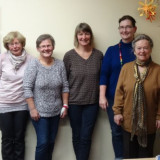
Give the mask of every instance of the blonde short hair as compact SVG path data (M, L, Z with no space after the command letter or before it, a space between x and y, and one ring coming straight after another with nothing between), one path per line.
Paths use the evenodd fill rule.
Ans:
M24 47L25 47L26 41L26 39L20 32L16 31L11 31L13 32L9 32L3 39L3 41L4 47L8 50L9 50L8 46L9 42L10 44L16 37L22 45Z

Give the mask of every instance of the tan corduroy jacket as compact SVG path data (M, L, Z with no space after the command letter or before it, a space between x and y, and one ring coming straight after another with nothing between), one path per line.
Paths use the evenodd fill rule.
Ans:
M122 69L120 74L116 90L114 104L113 108L114 112L115 115L120 114L124 115L123 116L123 121L122 126L125 131L130 132L131 132L132 126L131 124L132 114L133 94L134 86L136 80L134 76L134 67L133 67L135 62L131 62L126 64L125 64ZM144 82L144 89L146 101L147 109L147 133L150 134L155 133L156 129L156 119L160 121L160 65L157 64L153 62L151 62L149 66L149 71L147 76Z

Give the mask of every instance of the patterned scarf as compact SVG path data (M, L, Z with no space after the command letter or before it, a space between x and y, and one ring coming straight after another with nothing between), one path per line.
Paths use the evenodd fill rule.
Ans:
M16 74L16 72L21 66L25 61L27 56L27 54L25 50L23 50L22 53L22 55L18 56L13 55L10 51L8 51L9 57L9 59L11 63L13 66L13 68L15 72Z
M132 117L132 126L131 139L132 141L135 134L136 133L138 138L138 142L140 146L145 147L147 146L147 114L146 107L145 96L143 83L147 76L148 72L148 65L151 61L151 59L145 63L141 64L136 60L134 66L134 77L136 78L135 87L134 85L133 100ZM141 66L146 66L146 69L142 76L140 76L140 73L138 69L138 65Z

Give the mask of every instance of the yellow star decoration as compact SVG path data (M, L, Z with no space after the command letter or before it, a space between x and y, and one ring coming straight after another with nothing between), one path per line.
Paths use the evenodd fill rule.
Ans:
M144 3L140 1L139 0L139 5L141 5L141 8L138 8L139 13L140 11L140 16L145 16L148 21L149 19L152 23L152 20L155 20L156 13L156 9L157 5L156 5L154 0L145 0L145 2Z

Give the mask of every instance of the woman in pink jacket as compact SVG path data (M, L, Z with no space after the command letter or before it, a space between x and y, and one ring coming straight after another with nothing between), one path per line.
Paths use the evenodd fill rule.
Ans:
M25 44L25 38L21 33L17 32L10 32L5 36L3 40L4 46L6 48L7 52L3 54L0 54L0 123L2 134L2 159L5 160L24 160L24 153L25 145L24 140L25 132L28 116L27 105L24 98L23 85L23 79L24 71L28 62L30 59L30 57L26 52L24 48Z

